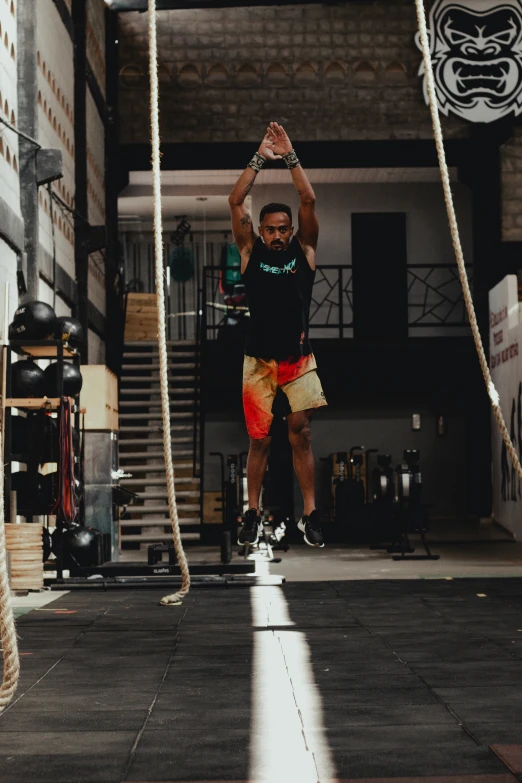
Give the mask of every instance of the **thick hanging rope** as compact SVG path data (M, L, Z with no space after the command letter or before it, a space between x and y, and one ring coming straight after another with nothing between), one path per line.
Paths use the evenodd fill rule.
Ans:
M493 411L498 427L520 481L522 481L522 468L518 455L512 442L499 403L499 396L492 379L482 343L468 281L453 200L443 141L442 129L439 115L424 5L423 0L415 0L420 38L423 57L427 91L440 170L449 225L467 312L481 368Z
M175 492L174 470L172 456L169 389L168 391L168 361L167 357L163 251L162 230L160 148L159 123L159 101L156 0L148 0L149 24L149 58L151 134L154 214L154 234L155 274L158 314L158 337L164 454L166 469L169 513L171 521L174 545L182 576L182 584L180 590L174 594L166 596L161 600L162 605L177 604L190 590L190 574L181 539Z
M17 688L20 666L15 626L11 602L11 598L7 568L7 557L5 531L4 506L4 482L3 459L0 468L0 637L3 659L3 680L0 689L0 713L8 706ZM0 432L0 455L4 456L3 451Z

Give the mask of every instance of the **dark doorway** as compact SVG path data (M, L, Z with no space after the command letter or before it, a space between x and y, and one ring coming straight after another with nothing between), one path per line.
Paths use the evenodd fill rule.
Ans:
M406 213L352 213L352 244L354 331L355 338L372 339L394 339L407 337L408 331Z

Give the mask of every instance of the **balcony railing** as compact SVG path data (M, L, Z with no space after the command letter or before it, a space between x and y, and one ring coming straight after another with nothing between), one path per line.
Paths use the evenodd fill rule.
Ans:
M419 264L407 266L408 282L408 322L410 328L463 328L469 326L463 295L456 264L438 265ZM472 272L471 267L467 267L467 273L472 287Z
M469 334L469 325L456 265L452 264L435 265L416 264L407 266L408 304L408 328L410 337ZM311 337L350 338L354 337L353 294L353 282L352 265L318 265L313 288L309 324ZM220 286L220 266L206 266L203 271L203 299L205 311L204 323L207 339L216 339L220 330L247 316L246 310L238 308L235 312L227 307ZM472 284L470 267L468 273Z

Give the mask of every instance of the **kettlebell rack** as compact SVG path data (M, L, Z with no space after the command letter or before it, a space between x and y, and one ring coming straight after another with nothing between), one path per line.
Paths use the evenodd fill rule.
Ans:
M79 371L81 359L80 353L62 340L29 340L10 340L8 344L2 345L2 394L1 398L2 416L2 430L4 449L4 497L6 522L15 522L19 507L16 495L12 488L12 464L18 462L27 466L30 461L30 450L35 444L28 443L27 453L17 453L13 451L13 409L18 409L25 412L28 421L42 411L59 411L64 397L64 361L71 361ZM13 354L30 357L36 360L55 360L57 365L56 378L56 388L57 396L49 397L13 397L11 380L13 360ZM80 437L80 408L79 395L68 397L71 407L73 429ZM63 561L60 549L57 554L56 569L58 578L63 578ZM49 517L49 512L39 513L23 515L31 523L33 515ZM58 515L56 519L56 527L59 531L63 529L63 521ZM83 505L80 503L80 518L84 515ZM80 453L74 455L76 461L80 462Z

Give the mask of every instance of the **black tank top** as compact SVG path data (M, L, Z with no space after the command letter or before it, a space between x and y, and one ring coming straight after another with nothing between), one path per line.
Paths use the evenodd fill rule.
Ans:
M249 328L245 349L246 354L257 358L282 360L301 357L313 353L308 337L308 322L315 271L311 269L299 241L294 237L285 251L270 251L260 237L256 240L242 280L245 286L250 313Z

